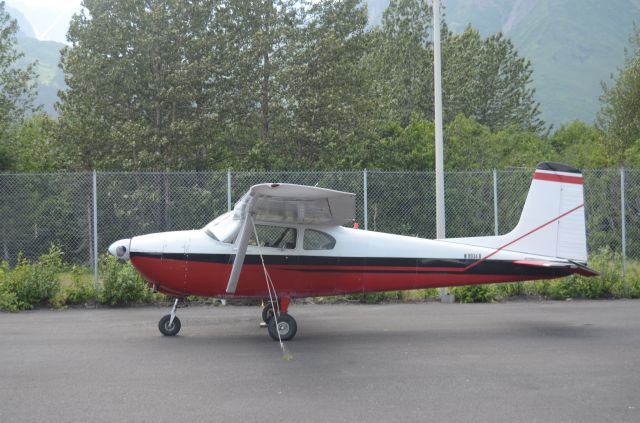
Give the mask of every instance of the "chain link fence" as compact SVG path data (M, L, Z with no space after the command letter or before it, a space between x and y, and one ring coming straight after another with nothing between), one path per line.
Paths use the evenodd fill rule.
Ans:
M254 184L265 182L292 183L317 186L356 193L356 219L364 229L430 238L435 238L435 176L433 172L346 171L341 172L223 172L148 172L140 173L104 172L36 174L0 174L0 217L1 257L12 266L20 254L35 259L54 243L61 246L69 262L90 266L94 263L94 237L97 237L97 252L102 255L113 241L146 233L199 228L226 211ZM491 170L467 172L449 172L445 174L446 237L482 236L507 233L517 224L531 181L532 170ZM584 171L588 243L590 253L606 247L621 254L623 267L625 258L640 259L640 169L603 169Z

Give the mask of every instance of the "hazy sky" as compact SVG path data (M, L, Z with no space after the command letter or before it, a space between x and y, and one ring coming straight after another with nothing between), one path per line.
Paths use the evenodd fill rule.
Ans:
M5 0L8 5L17 9L32 23L34 31L39 39L65 42L66 34L71 16L80 10L81 0Z

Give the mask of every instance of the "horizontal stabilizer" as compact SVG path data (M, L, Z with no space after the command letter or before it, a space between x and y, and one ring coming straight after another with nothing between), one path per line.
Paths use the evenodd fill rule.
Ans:
M583 265L577 263L569 262L557 262L537 260L516 260L512 263L520 265L533 267L552 268L561 268L568 269L575 273L585 276L597 276L600 274L598 272Z

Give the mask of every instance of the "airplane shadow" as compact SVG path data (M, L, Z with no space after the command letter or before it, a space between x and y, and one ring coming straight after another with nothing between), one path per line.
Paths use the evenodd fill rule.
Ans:
M329 345L340 351L341 346L356 347L383 347L388 344L406 343L427 346L445 343L503 343L546 340L571 342L589 340L600 337L606 330L593 325L550 321L528 321L506 322L499 324L493 323L486 327L476 325L472 328L462 327L439 327L435 324L421 328L411 327L388 329L366 327L347 330L343 327L335 328L325 322L315 325L309 320L292 341L284 342L286 346L312 349L321 346L326 349ZM279 344L271 340L265 329L256 328L247 332L245 328L239 326L236 333L230 334L228 329L223 332L212 329L202 329L196 333L188 333L169 339L157 338L161 341L178 341L181 345L206 346L226 346L231 348L259 350L263 349L271 351ZM612 329L606 329L607 333L611 334Z

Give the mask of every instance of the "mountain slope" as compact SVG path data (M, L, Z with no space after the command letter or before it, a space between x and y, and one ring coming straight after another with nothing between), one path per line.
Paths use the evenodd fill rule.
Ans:
M536 5L520 24L514 27L510 35L522 55L532 59L538 97L543 104L543 116L548 122L557 123L577 118L589 122L593 120L600 106L599 97L602 91L600 81L606 80L623 63L624 49L628 44L628 39L633 27L634 19L640 21L640 8L635 0L611 0L604 2L597 0L539 0Z
M57 95L58 91L64 89L65 85L63 72L58 66L60 55L60 51L65 45L52 41L41 41L33 38L25 37L18 37L18 49L26 55L19 61L18 66L23 67L30 63L37 61L36 70L38 74L38 92L36 100L36 105L42 105L44 111L52 115L56 115L54 105L58 98Z
M11 6L5 5L5 10L11 17L17 21L19 29L18 36L22 36L27 37L36 38L35 32L31 23L19 10Z
M24 57L18 61L17 66L23 68L36 61L36 71L38 75L37 94L35 101L35 105L42 105L42 110L52 115L55 115L54 105L58 98L57 94L59 90L64 89L65 85L63 72L58 66L60 55L60 51L64 46L64 44L52 41L43 41L36 39L32 24L27 19L21 12L14 8L6 5L6 11L10 14L12 18L17 20L19 27L17 38L17 50L24 53Z

